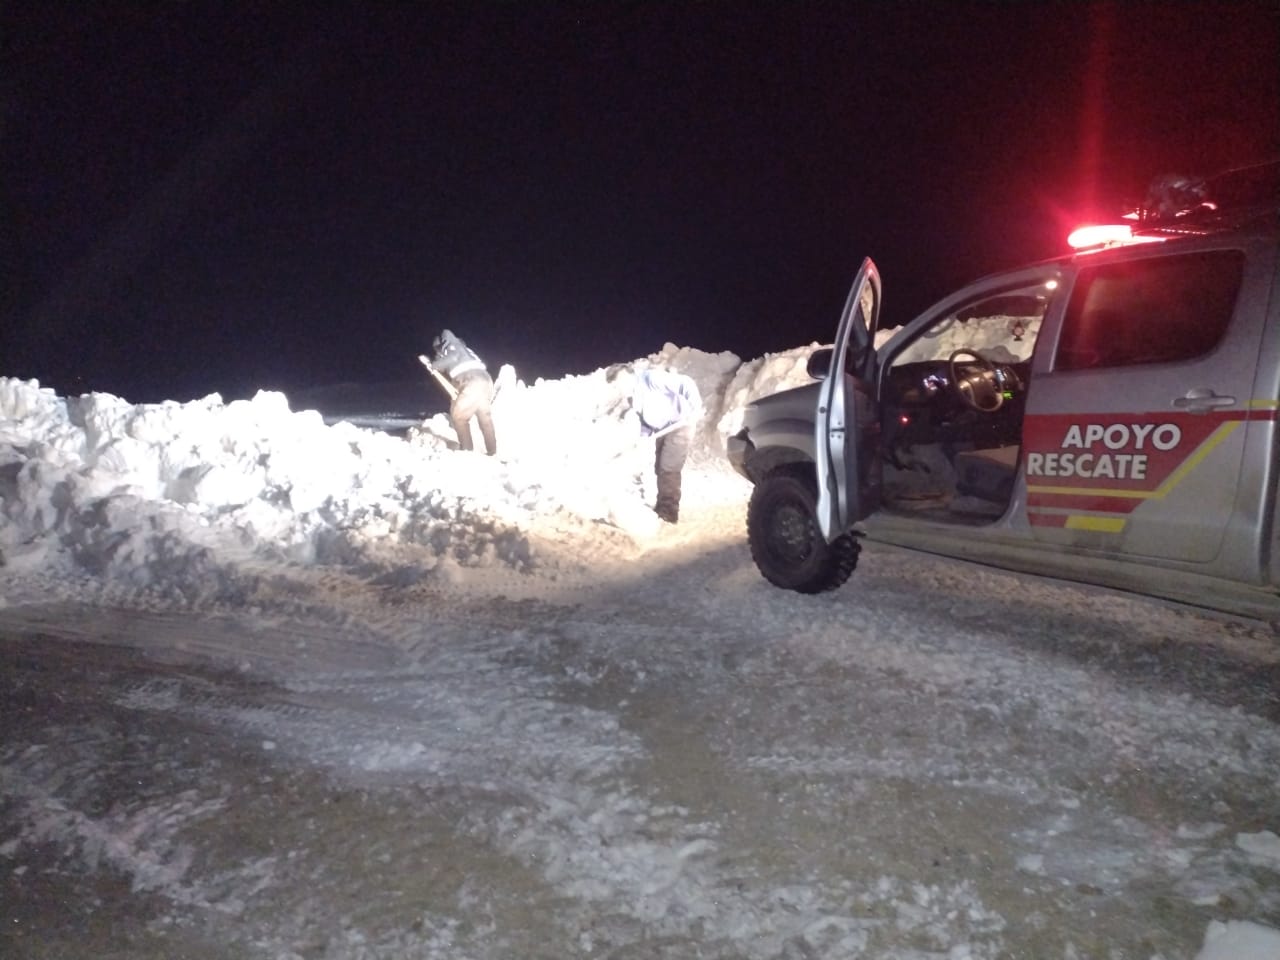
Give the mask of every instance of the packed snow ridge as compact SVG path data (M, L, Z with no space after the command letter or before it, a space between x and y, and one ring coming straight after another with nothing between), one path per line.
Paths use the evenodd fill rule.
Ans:
M724 438L737 430L749 400L809 381L804 365L816 344L744 362L730 352L714 354L668 344L656 354L582 375L525 384L509 366L500 370L494 413L501 451L496 459L456 450L455 432L441 413L402 437L341 422L331 425L315 410L292 410L286 395L273 391L225 404L217 393L193 402L136 405L106 393L63 398L36 382L0 377L0 565L27 572L57 566L176 593L209 596L226 564L255 557L287 562L332 564L393 563L406 549L425 576L455 576L467 568L498 565L546 574L574 560L573 538L587 529L611 528L624 541L643 541L658 525L644 499L652 452L623 426L629 380L618 372L662 365L692 375L706 406L692 463L724 470Z

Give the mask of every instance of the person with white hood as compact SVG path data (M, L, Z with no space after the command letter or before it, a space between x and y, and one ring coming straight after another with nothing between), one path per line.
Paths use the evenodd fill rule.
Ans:
M702 401L695 381L687 375L661 367L643 369L637 373L631 402L633 412L637 415L642 436L655 437L655 468L657 492L654 510L661 519L672 524L678 523L682 470L687 459L702 412Z

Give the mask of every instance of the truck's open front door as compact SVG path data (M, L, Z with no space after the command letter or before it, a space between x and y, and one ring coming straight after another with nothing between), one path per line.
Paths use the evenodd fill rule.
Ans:
M830 368L819 393L815 415L815 454L818 491L817 518L822 534L829 542L874 510L878 485L867 485L864 460L868 453L863 444L862 427L870 418L862 407L872 403L876 366L873 345L881 300L881 280L872 259L865 258L846 301L834 342ZM862 391L872 389L871 397Z

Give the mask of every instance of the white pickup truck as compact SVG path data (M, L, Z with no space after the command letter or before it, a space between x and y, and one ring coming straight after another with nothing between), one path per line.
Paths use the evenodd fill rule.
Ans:
M727 448L732 465L755 485L747 513L751 555L766 579L779 586L807 593L839 587L854 571L863 537L1004 567L1104 585L1265 619L1280 620L1280 432L1280 190L1276 163L1207 180L1190 205L1079 235L1074 254L986 277L950 295L874 348L881 298L881 277L869 258L857 273L831 347L814 352L807 368L817 382L753 402Z

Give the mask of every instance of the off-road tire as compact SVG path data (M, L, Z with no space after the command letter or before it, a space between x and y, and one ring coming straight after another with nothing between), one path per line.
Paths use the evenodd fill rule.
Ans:
M747 528L750 551L754 562L764 577L776 586L804 593L819 593L838 587L847 581L856 566L861 544L851 535L845 533L829 544L824 540L816 520L816 490L814 482L793 472L780 471L765 476L755 486L748 505Z

